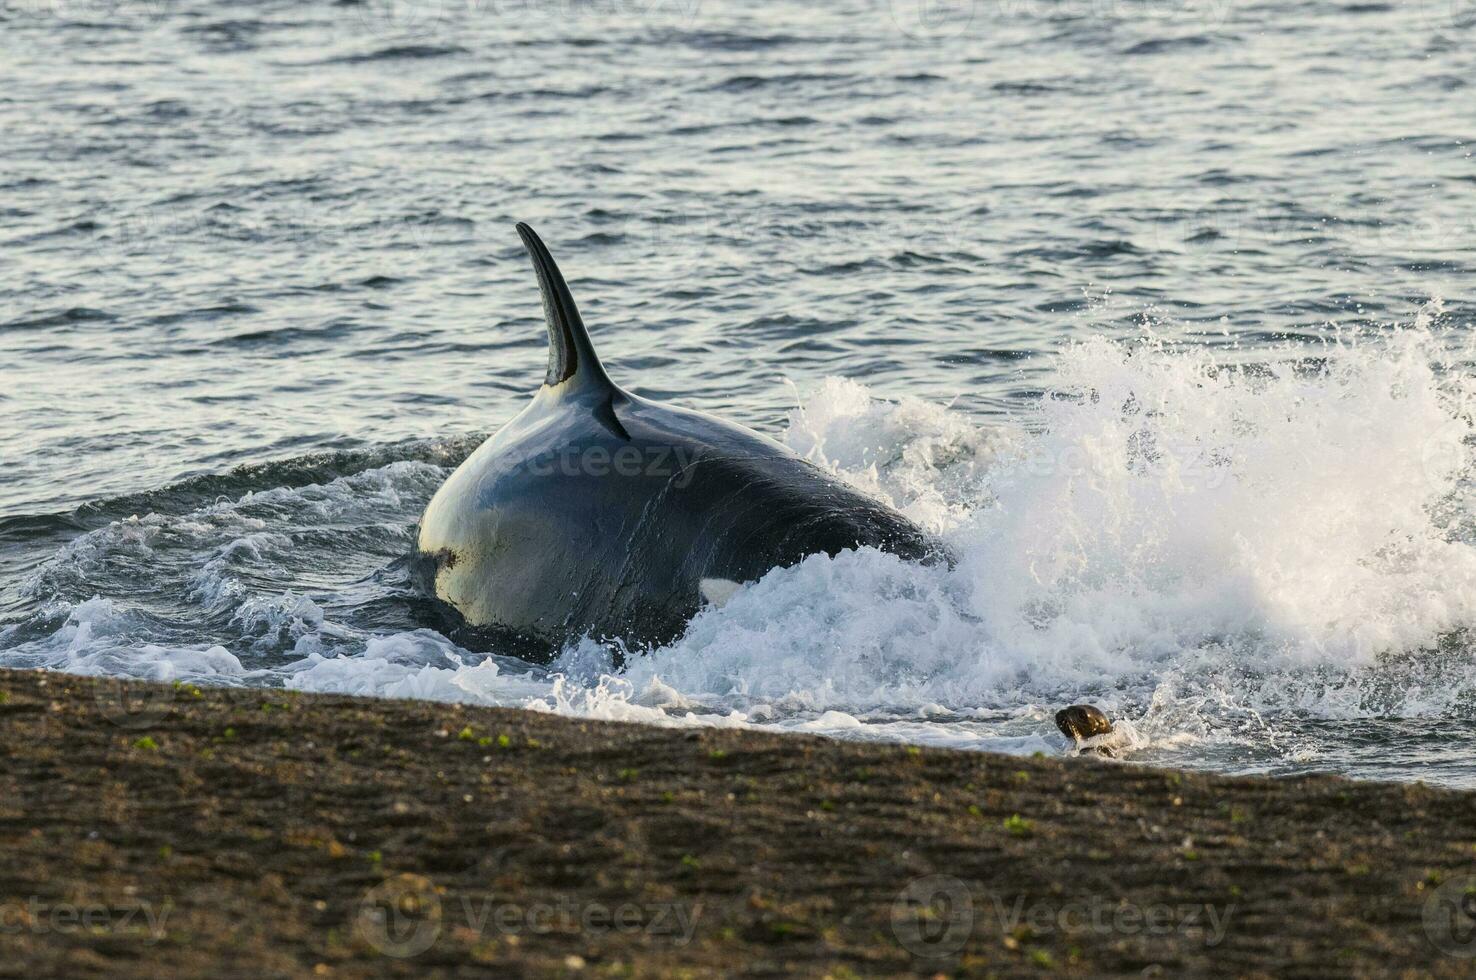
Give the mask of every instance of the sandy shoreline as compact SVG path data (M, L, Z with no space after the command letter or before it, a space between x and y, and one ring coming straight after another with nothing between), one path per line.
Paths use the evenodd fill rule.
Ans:
M1462 901L1476 888L1476 795L1427 787L1314 779L1227 778L1083 760L1032 759L720 730L689 732L445 704L136 684L36 672L0 671L0 942L0 976L212 975L219 976L523 975L948 974L1470 975L1476 946Z

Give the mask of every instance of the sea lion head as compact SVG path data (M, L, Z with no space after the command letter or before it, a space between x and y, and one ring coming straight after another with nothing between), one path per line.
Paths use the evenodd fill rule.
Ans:
M1055 722L1060 731L1075 742L1080 742L1086 739L1111 733L1113 729L1112 724L1104 712L1094 706L1086 705L1073 705L1062 709L1056 713Z

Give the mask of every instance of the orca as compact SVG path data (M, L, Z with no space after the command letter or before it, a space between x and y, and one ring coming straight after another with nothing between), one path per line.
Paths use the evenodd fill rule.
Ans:
M647 399L616 386L601 363L561 271L534 230L522 222L516 225L540 285L549 341L547 375L532 401L461 464L433 496L420 523L417 551L434 597L458 643L485 649L513 649L528 659L540 659L585 636L634 649L669 643L706 602L721 606L743 584L814 555L873 547L920 563L950 559L941 543L906 517L758 432L708 414Z

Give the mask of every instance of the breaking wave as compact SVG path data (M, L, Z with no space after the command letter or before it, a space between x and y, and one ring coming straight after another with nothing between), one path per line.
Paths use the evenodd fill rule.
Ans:
M920 399L885 400L854 380L829 379L798 401L781 438L793 448L945 536L960 559L954 568L920 567L874 551L813 558L742 588L723 608L704 608L681 639L614 669L611 650L589 640L568 647L550 668L468 651L417 625L415 599L400 565L422 506L462 453L403 460L293 487L261 487L177 513L154 512L108 522L64 545L25 581L28 614L0 630L0 665L509 705L588 717L689 725L738 725L1019 752L1060 750L1050 716L1061 704L1088 699L1127 721L1135 758L1242 771L1320 768L1471 784L1470 747L1441 725L1476 708L1476 658L1465 630L1476 621L1476 557L1471 490L1472 349L1466 333L1436 328L1437 305L1404 329L1329 333L1317 342L1215 350L1148 332L1134 340L1089 339L1056 352L1048 391L1011 417L983 421ZM1352 725L1390 747L1374 761L1329 734ZM1419 767L1395 746L1423 745Z

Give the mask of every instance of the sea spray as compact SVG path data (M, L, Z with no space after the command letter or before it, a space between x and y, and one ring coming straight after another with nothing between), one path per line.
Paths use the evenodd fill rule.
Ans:
M664 648L622 657L590 639L571 646L548 668L461 649L431 629L370 627L352 619L365 594L385 595L415 513L447 469L425 462L398 462L319 484L258 490L177 516L156 513L114 522L73 540L28 581L46 617L7 630L1 663L229 684L283 684L296 689L513 705L588 717L694 725L739 725L1020 752L1060 749L1050 718L1060 705L1089 698L1129 721L1136 756L1228 768L1339 764L1316 726L1378 718L1394 732L1469 714L1476 699L1476 669L1464 632L1476 619L1476 548L1472 547L1470 337L1436 328L1428 315L1403 330L1330 331L1322 342L1212 350L1150 332L1135 340L1087 339L1056 352L1046 393L1008 416L982 420L915 399L886 400L852 380L828 379L798 402L781 437L794 449L943 534L959 558L955 567L919 567L875 551L813 557L742 588L721 608L703 609L680 640ZM159 595L187 594L196 616L166 609ZM86 591L99 580L137 584L95 599ZM364 552L344 568L344 541ZM215 642L186 641L206 624Z

